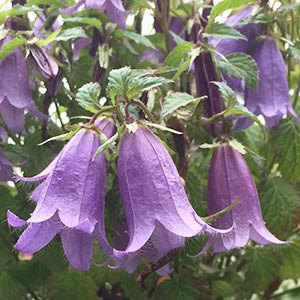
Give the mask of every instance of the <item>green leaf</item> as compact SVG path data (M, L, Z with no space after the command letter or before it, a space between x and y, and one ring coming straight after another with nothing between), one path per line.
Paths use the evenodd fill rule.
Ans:
M217 64L222 71L228 74L237 78L245 81L247 85L255 89L257 88L258 80L258 71L257 66L253 58L249 55L241 53L234 53L226 56L226 60L217 61Z
M247 40L247 38L242 34L238 31L233 28L222 23L214 23L207 26L203 35L207 37L221 38L234 39L240 39Z
M164 300L168 299L177 300L191 300L198 299L199 293L198 289L193 284L190 280L185 277L174 275L174 277L169 280L167 280L158 286L155 292L154 296L154 300Z
M24 38L22 38L16 37L4 45L0 51L0 60L2 60L14 50L19 47L25 44L28 41Z
M219 2L214 6L212 7L209 18L208 20L209 24L213 22L216 17L221 14L225 11L229 9L235 8L248 3L255 2L252 0L224 0L220 2Z
M63 30L60 33L56 38L56 41L67 41L73 39L82 38L86 38L87 36L83 28L79 27L73 27L75 28L71 28Z
M38 146L41 146L51 141L64 141L69 140L75 135L78 130L77 131L73 131L67 132L67 133L52 137L46 140L41 143L38 144Z
M300 42L296 42L294 45L290 45L288 49L288 51L293 58L299 62L300 62Z
M187 93L175 92L165 97L164 100L161 111L161 117L163 118L168 115L172 114L173 112L179 108L195 102L199 100L199 98L195 98Z
M227 297L235 295L235 287L230 283L226 281L222 280L217 280L212 282L212 289L216 295L222 296L223 297Z
M65 22L79 23L89 25L98 29L98 30L102 30L102 24L100 20L96 18L86 17L70 17L72 18L68 18L64 19L64 23Z
M211 82L218 86L219 90L221 93L222 97L226 100L227 104L226 106L227 108L233 106L231 105L236 103L236 96L234 91L226 84L223 82L213 81Z
M48 286L48 298L51 300L62 300L60 299L69 300L98 300L97 293L97 287L91 278L86 274L82 272L73 270L70 269L68 272L63 272L55 275L50 278Z
M265 222L270 231L280 238L283 239L287 239L290 235L293 228L293 224L294 216L299 213L297 209L297 206L299 202L299 195L294 188L280 177L276 177L267 180L263 186L262 189L260 198Z
M118 138L118 133L115 134L104 142L104 143L100 145L100 146L97 150L93 158L93 160L96 160L97 158L100 154L101 153L113 145Z
M245 257L246 261L245 267L246 269L245 275L248 279L246 282L247 289L253 292L259 293L259 292L264 290L278 275L279 265L278 257L272 252L272 248L268 247L257 247L253 248L249 248Z
M164 84L174 82L170 80L163 77L155 77L155 70L148 70L132 69L129 67L125 67L113 70L109 73L108 82L108 92L111 96L116 95L126 99L131 99L136 98L144 91L148 91L156 87L158 87Z
M243 115L249 118L260 126L260 127L263 131L265 127L264 126L261 122L258 117L251 112L244 106L240 104L236 104L234 107L224 114L225 117L236 115Z
M8 274L5 272L1 272L0 275L0 299L11 300L22 299L22 297L26 295L26 291L25 287L20 284L15 280Z
M293 181L300 181L300 124L293 121L285 119L282 122L280 126L274 133L271 139L271 142L275 149L273 149L277 152L278 158L279 168L282 173L284 178L289 179Z
M29 12L40 12L43 10L38 7L34 6L23 6L16 4L18 5L14 5L11 9L0 12L0 23L4 24L3 23L5 19L5 18L10 17L17 15L25 15Z
M39 40L35 43L38 44L40 46L45 46L54 41L60 33L61 32L61 28L58 29L49 35L46 39Z
M294 279L298 279L300 276L300 241L299 236L295 236L289 244L281 247L282 256L280 270L280 275L283 279L287 279L291 278Z
M139 34L134 32L126 31L121 31L123 32L123 36L129 39L134 41L135 43L144 45L145 46L148 48L156 49L155 45L145 36Z
M168 55L165 60L165 65L169 66L178 67L182 61L184 59L185 59L189 51L191 51L194 46L194 44L189 42L183 42L185 43L178 44Z
M94 113L98 110L99 106L99 99L101 91L101 87L99 83L88 83L79 88L77 93L75 99L78 103L81 106L86 110L91 112Z

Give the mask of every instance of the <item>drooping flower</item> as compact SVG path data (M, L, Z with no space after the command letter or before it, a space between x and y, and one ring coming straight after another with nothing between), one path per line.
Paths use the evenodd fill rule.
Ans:
M275 40L271 38L267 38L259 42L258 42L252 55L256 62L259 70L259 81L256 93L252 88L247 88L245 94L245 103L248 109L255 114L262 114L265 119L267 128L272 129L278 127L281 119L284 115L289 114L297 121L299 122L300 120L294 111L290 101L289 90L286 72L286 67L283 58Z
M145 257L149 263L156 263L162 258L169 253L174 250L178 250L184 246L185 238L174 234L165 229L159 222L155 228L149 239L144 246L140 249L134 252L127 253L119 258L115 256L114 261L115 265L111 268L123 269L127 272L130 273L134 272L138 265L142 257ZM125 250L128 242L127 226L118 226L118 227L115 233L114 246L117 249ZM171 271L170 267L167 261L164 264L162 263L159 269L156 270L157 273L162 276L170 273Z
M213 224L219 228L227 228L233 225L233 230L227 233L210 236L208 242L208 246L212 244L215 252L221 252L246 246L250 239L262 245L272 243L280 244L285 243L279 240L267 229L263 220L258 194L250 171L245 160L239 152L231 147L227 144L222 144L220 147L214 150L209 171L207 193L208 211L209 215L213 214L227 207L237 200L241 201L237 205L224 215L218 218Z
M36 207L28 220L24 221L8 211L8 221L11 226L16 227L28 225L15 246L20 251L32 254L45 246L53 239L56 234L60 234L65 253L70 263L73 267L86 270L89 266L92 253L93 243L96 235L100 235L105 240L104 221L104 206L106 163L105 157L102 153L93 162L93 157L100 144L100 140L97 133L92 129L82 128L66 145L48 167L39 174L30 178L19 178L24 181L31 182L42 181L30 196L36 203ZM108 138L112 135L114 128L113 123L107 119L101 119L95 123Z
M79 0L76 4L63 10L62 13L69 14L70 14L77 10L80 6L85 5L86 10L87 9L98 9L105 13L106 15L122 29L125 29L126 25L126 18L129 12L124 9L123 5L121 0Z
M14 131L20 131L24 125L24 113L25 109L37 116L41 118L46 117L38 112L31 98L30 93L29 80L26 66L24 56L21 50L17 48L1 61L0 62L0 114L9 128ZM12 39L11 35L1 41L1 48Z
M135 252L143 247L156 229L159 223L165 229L171 233L180 237L190 237L206 231L212 233L218 232L218 230L207 225L196 213L189 202L175 165L167 151L158 139L149 130L139 125L134 132L126 131L122 138L117 163L118 178L121 197L124 207L128 228L128 244L125 250L121 252L125 253ZM119 251L114 252L118 257L122 256Z

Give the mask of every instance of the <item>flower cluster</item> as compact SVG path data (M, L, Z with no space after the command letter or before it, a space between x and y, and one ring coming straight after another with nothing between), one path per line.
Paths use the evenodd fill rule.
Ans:
M294 111L290 102L289 91L285 64L283 58L276 42L272 37L265 37L257 41L256 40L261 33L261 25L254 23L248 23L244 25L238 24L244 19L250 17L253 9L252 7L248 7L227 20L226 24L232 27L245 36L248 40L216 39L211 39L210 42L218 51L224 55L235 53L242 53L251 54L257 65L259 73L259 79L258 86L256 91L249 87L245 87L242 81L226 75L224 77L228 84L236 91L244 95L245 105L251 112L257 115L260 114L264 116L267 129L273 129L278 127L283 116L287 114L291 115L298 123L300 120ZM246 128L253 122L249 119L241 118L237 123L235 128L239 130Z

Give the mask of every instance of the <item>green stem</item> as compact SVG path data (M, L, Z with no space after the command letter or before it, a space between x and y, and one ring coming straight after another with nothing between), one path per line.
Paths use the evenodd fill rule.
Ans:
M158 123L153 116L145 104L141 101L137 99L133 99L130 101L136 104L136 105L140 107L147 116L150 121L155 124L157 124Z

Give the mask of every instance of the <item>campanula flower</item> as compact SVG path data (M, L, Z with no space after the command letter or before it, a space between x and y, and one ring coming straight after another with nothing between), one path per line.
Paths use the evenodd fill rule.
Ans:
M12 166L12 164L3 153L0 149L0 182L5 182L11 180L13 175Z
M93 160L94 155L100 144L100 139L95 130L83 128L77 132L45 170L33 177L29 178L20 177L24 181L31 182L42 181L33 192L31 196L32 200L36 202L36 207L28 220L24 221L8 211L8 221L11 226L16 227L28 225L16 244L16 249L26 253L34 253L48 244L56 234L60 234L65 253L71 265L76 268L83 269L88 269L92 253L93 243L96 235L101 235L105 240L104 221L104 205L105 189L106 161L103 153ZM112 135L114 128L113 123L107 119L102 119L95 123L108 138Z
M218 218L213 224L219 228L227 228L233 225L233 230L227 233L210 236L208 241L208 245L212 244L215 252L221 252L246 246L250 239L258 243L263 245L271 243L280 244L284 243L276 238L266 227L263 219L257 190L250 171L242 155L236 150L224 143L218 148L214 150L209 171L207 192L208 210L209 215L213 214L227 207L238 199L240 202L228 212L224 215Z
M180 237L189 237L194 236L202 232L216 233L218 230L207 225L196 213L189 202L176 167L172 159L167 151L158 138L153 135L147 128L137 125L136 130L125 132L121 140L120 148L117 163L117 171L121 198L123 203L128 227L128 244L123 253L135 252L144 246L158 226L162 225L164 229L171 233ZM163 234L159 238L163 240Z
M257 90L255 92L252 88L247 88L245 94L245 103L248 109L255 114L262 114L265 119L267 128L272 129L278 127L281 119L284 115L289 114L297 121L299 122L300 120L294 111L290 101L288 81L287 82L286 66L280 51L275 40L271 38L267 38L259 42L258 42L252 55L256 62L259 70L259 81Z

